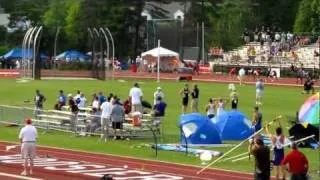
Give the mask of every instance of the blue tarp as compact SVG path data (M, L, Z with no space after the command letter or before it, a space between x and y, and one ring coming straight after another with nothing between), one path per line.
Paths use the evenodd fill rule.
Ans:
M215 117L210 120L215 124L218 129L220 133L222 141L223 140L243 140L247 138L253 134L254 133L254 129L252 128L252 124L250 120L242 113L236 110L232 110Z
M29 59L33 58L33 50L31 49L25 49L24 51L20 48L15 48L11 50L4 55L3 56L4 59L22 59L24 57L28 59ZM47 59L48 57L43 54L40 54L41 59Z
M79 61L83 62L89 60L90 56L84 54L84 53L78 51L72 50L68 50L70 51L66 51L60 54L55 57L55 60L64 60L68 62L73 61Z
M185 135L185 138L181 132L181 144L185 144L185 139L187 140L188 144L220 144L222 143L221 138L219 132L217 128L211 120L206 116L204 116L198 113L193 113L191 114L181 115L180 119L179 124Z

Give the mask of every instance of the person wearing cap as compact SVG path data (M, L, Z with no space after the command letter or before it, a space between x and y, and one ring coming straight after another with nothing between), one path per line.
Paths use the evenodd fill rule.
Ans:
M142 105L142 101L143 93L141 89L140 88L138 83L136 83L135 82L134 87L131 88L129 94L129 98L131 102L132 108L132 112L141 112L141 113L143 112Z
M288 170L291 175L291 180L306 180L308 179L307 175L308 169L309 168L308 161L306 157L303 153L299 151L297 146L294 142L291 146L292 151L287 154L282 161L281 164L283 167L283 168Z
M161 97L162 100L164 100L164 94L161 88L162 87L157 87L157 89L154 93L154 106L157 102L158 97Z
M266 146L264 144L263 140L260 138L256 138L250 143L249 148L249 154L252 154L255 158L255 173L254 171L255 180L269 180L270 178L270 149Z
M38 136L37 130L32 124L32 123L31 119L26 119L25 122L25 127L23 127L20 131L19 135L19 139L21 143L21 156L24 161L23 170L21 174L22 175L26 176L27 174L27 170L28 164L30 164L29 174L32 175L33 173L34 157L35 159L36 153L36 140Z

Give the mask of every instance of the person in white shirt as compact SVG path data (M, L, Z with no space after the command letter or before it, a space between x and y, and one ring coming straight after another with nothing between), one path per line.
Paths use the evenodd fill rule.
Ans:
M81 93L80 90L77 90L77 93L73 98L77 105L79 104L80 100Z
M137 83L135 83L133 88L130 89L129 96L132 106L132 112L136 112L137 111L142 113L143 109L142 108L142 101L143 93L141 89L139 88L139 84Z
M26 176L27 174L27 168L30 163L30 167L29 174L32 175L33 173L33 169L34 159L36 155L36 140L38 136L37 131L37 130L32 124L32 123L31 119L26 119L25 122L26 125L20 130L19 137L21 144L21 156L24 160L24 164L23 166L24 168L22 173L20 174ZM28 162L28 160L31 162L29 163Z
M260 105L262 104L261 100L262 102L262 98L264 89L264 85L262 80L260 77L256 83L256 105Z
M111 97L108 97L107 101L106 101L100 106L101 112L101 119L102 131L103 135L102 133L102 138L104 138L106 140L108 133L107 135L108 125L110 121L110 119L112 108Z
M244 68L241 68L238 73L238 77L240 85L242 85L244 82L245 76L245 72Z
M78 106L79 108L83 108L87 106L86 105L87 100L85 96L84 97L84 93L81 92L80 94Z
M157 87L157 89L154 93L154 106L157 102L158 97L161 97L162 100L164 100L164 94L161 88L162 87Z
M97 95L95 98L94 96L94 99L92 103L92 108L96 109L97 110L101 109L100 108L99 99Z

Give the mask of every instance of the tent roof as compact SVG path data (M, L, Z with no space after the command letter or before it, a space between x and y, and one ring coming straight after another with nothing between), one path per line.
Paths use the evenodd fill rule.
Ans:
M33 50L31 49L26 49L22 50L21 48L14 48L5 54L6 55L1 56L5 59L22 59L24 55L25 58L31 59L33 56ZM47 59L48 57L41 53L40 56L41 59Z
M84 53L78 51L72 50L68 50L70 51L66 51L60 54L55 57L55 60L70 60L68 61L76 60L80 60L80 61L89 59L89 56L84 54Z
M144 56L150 55L151 56L158 57L158 55L161 57L175 57L179 56L179 54L175 52L165 48L161 47L157 48L159 47L155 48L146 52L145 52L141 54L142 58Z

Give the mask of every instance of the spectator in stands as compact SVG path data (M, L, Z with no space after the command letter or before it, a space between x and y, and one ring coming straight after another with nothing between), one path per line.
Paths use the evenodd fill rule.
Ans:
M77 92L75 96L74 95L74 100L76 103L77 104L81 103L80 102L80 94L81 94L80 90L77 90Z
M57 110L61 110L63 105L64 107L66 104L66 96L64 94L63 90L60 90L59 92L58 101L56 105L55 106L56 111Z
M37 118L38 115L41 114L41 113L43 109L43 104L46 100L45 96L42 94L41 94L39 90L36 90L36 94L34 98L35 106L35 117Z
M243 67L239 70L238 75L239 83L241 86L244 82L245 76L245 69Z
M249 146L249 153L253 155L255 158L255 175L254 175L256 180L269 180L270 178L270 151L268 147L264 145L264 143L262 139L258 138L252 141Z
M197 85L194 85L194 87L191 93L192 102L191 103L191 112L199 112L198 103L199 105L199 89Z
M154 93L154 106L157 102L158 97L159 97L163 98L161 99L164 100L164 94L160 86L158 87L157 88L157 89Z
M142 102L143 93L141 89L140 88L138 83L135 83L133 87L131 88L129 93L129 97L132 107L132 112L136 112L137 111L143 113Z
M257 106L255 106L254 109L252 123L256 133L258 131L262 128L262 114L263 113L259 112L259 107Z
M72 94L69 94L68 96L69 100L68 98L68 104L71 111L72 115L70 120L71 130L76 132L77 124L78 112L79 110L77 105L76 102L75 102L73 97Z
M93 101L91 107L92 105L92 109L96 109L98 112L100 108L99 100L99 98L100 97L96 96Z
M99 101L99 105L100 105L106 101L106 97L104 96L102 91L101 90L98 94Z
M157 103L153 106L154 114L155 117L161 117L165 116L165 110L167 105L163 100L161 96L157 97Z
M101 123L100 112L96 110L98 109L93 109L91 113L90 119L90 123L86 126L86 132L93 133L99 128L101 127Z
M123 107L119 102L119 99L115 99L115 101L112 108L111 112L110 116L111 115L112 126L114 130L114 139L122 139L122 132L120 132L120 136L116 134L120 131L122 131L123 127L123 123L125 119L125 111Z
M205 110L206 110L208 118L210 118L210 119L214 117L215 117L216 111L216 106L214 102L213 98L210 98Z
M264 88L264 84L262 79L260 77L256 83L256 105L260 105L262 104L262 100Z
M184 115L187 111L188 104L189 100L189 93L190 95L189 85L187 84L185 84L184 88L180 90L179 94L182 96L182 111Z
M78 108L85 108L86 106L86 101L87 101L86 97L85 97L83 92L81 92L80 95L79 99Z
M301 93L304 93L309 94L311 90L312 94L316 93L315 92L313 79L312 81L311 77L308 77L305 82L304 85L304 91Z
M258 42L259 40L259 31L257 27L254 32L254 42Z
M110 119L112 107L112 105L110 101L111 99L112 98L108 97L107 101L103 102L101 106L100 105L101 113L101 121L103 137L106 138L107 136L107 130Z
M308 161L306 157L303 153L299 151L297 145L294 143L291 145L292 151L287 154L281 163L284 169L288 170L291 174L291 179L294 180L306 180L308 179L307 175L309 166L308 164Z
M243 34L244 41L247 45L250 41L250 37L249 32L247 28L245 28L245 30Z

